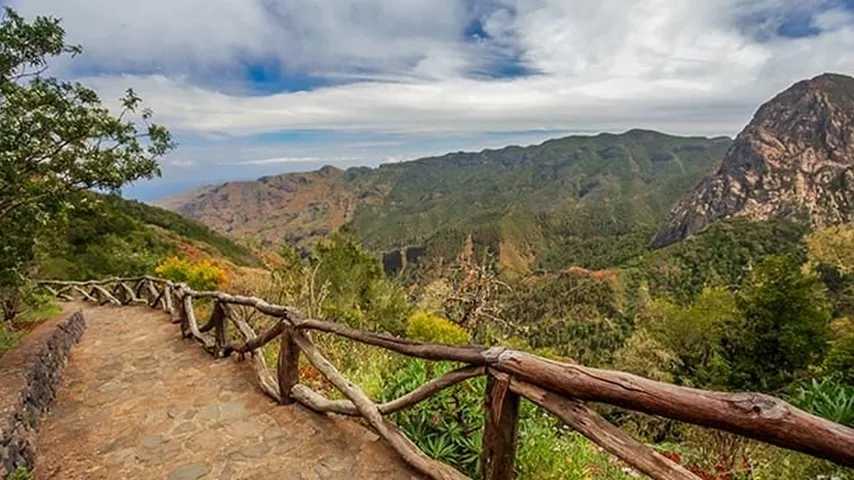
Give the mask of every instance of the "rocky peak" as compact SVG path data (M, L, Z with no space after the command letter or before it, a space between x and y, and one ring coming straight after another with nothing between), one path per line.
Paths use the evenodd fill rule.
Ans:
M715 220L737 216L755 219L766 219L777 216L798 216L816 226L821 226L854 221L854 78L836 74L824 74L817 77L797 83L761 106L745 129L740 133L715 172L708 176L671 211L670 219L652 240L653 247L661 247L680 240L701 230Z

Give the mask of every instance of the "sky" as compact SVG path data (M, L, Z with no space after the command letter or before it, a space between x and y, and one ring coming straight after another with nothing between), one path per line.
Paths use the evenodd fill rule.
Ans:
M61 18L70 42L83 46L83 55L53 61L50 74L92 86L110 106L127 88L133 88L154 112L154 120L170 128L179 146L162 161L163 177L126 188L125 195L150 201L205 184L318 168L323 165L374 165L455 151L531 144L559 136L648 128L676 134L735 136L762 102L799 80L827 72L854 74L854 0L129 0L0 0L28 17L50 15Z

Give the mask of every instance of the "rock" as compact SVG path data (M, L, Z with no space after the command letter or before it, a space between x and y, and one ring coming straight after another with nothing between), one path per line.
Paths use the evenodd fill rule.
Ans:
M32 470L35 451L35 441L39 417L48 410L54 400L58 384L71 347L79 341L86 327L84 317L78 312L66 318L44 323L24 339L16 349L4 355L0 370L0 381L3 387L0 391L0 478L5 478L10 473L21 467Z
M207 464L199 463L194 463L179 467L170 473L167 480L196 480L204 477L210 472L210 468Z
M716 220L737 216L757 220L781 217L801 219L818 227L854 221L854 78L841 75L825 74L815 78L797 83L760 107L752 120L738 136L716 171L707 177L672 210L669 221L652 240L652 247L662 247L680 240L701 230Z

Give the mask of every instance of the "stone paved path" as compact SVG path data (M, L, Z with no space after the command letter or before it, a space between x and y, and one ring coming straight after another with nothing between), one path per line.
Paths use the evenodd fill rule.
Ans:
M169 480L228 479L411 479L418 478L380 438L353 420L321 416L298 406L278 406L261 393L254 382L250 363L228 359L214 360L193 341L181 339L176 325L170 324L166 315L144 307L96 307L79 303L65 305L66 310L83 309L88 327L80 344L74 348L63 376L63 384L51 413L43 419L39 437L35 478L71 480L165 479Z

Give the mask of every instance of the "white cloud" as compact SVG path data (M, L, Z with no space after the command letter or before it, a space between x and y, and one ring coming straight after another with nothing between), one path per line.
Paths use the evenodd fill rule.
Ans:
M854 16L850 10L827 7L829 0L652 0L632 2L621 0L120 0L17 0L16 7L26 14L50 13L62 17L72 40L83 44L87 52L74 70L63 64L58 71L95 86L106 98L117 98L125 88L134 86L156 113L156 119L184 135L221 142L231 138L294 129L404 133L415 143L426 135L445 136L455 133L512 132L534 129L586 131L655 128L677 133L735 134L761 102L798 80L827 71L854 74ZM250 95L225 80L239 78L247 62L271 62L283 71L328 78L333 84L308 91ZM819 35L787 39L775 33L788 17L811 14ZM513 78L487 78L481 73L510 57L535 74ZM354 149L332 144L328 149L308 153L268 152L258 158L348 157ZM415 150L411 145L379 145L391 159ZM478 18L486 38L465 38L466 26Z

